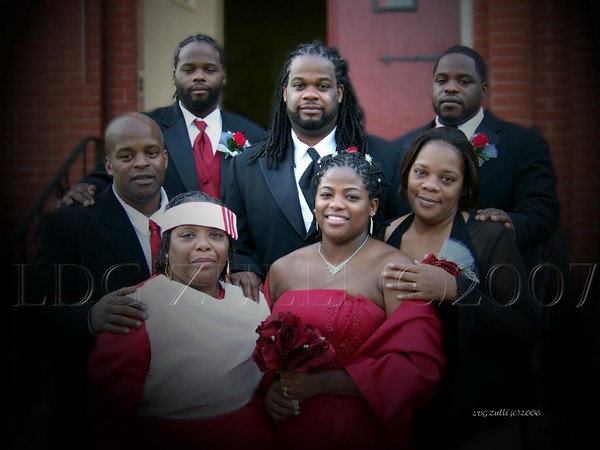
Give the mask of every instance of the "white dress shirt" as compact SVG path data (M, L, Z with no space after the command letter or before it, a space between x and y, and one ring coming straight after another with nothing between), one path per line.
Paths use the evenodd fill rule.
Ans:
M458 129L462 131L469 140L473 138L477 128L481 123L484 117L484 111L482 107L481 107L477 114L472 118L462 124L458 125ZM435 121L436 127L442 127L444 126L440 121L437 115Z
M216 153L220 140L222 132L222 120L219 107L204 118L197 117L185 108L180 101L179 105L182 111L187 128L192 149L196 138L200 132L199 128L194 124L195 120L203 120L207 125L205 131L210 140L213 152L213 156Z
M308 233L314 217L314 211L311 210L306 200L298 183L303 174L308 167L312 160L307 151L309 147L314 148L321 158L325 156L330 155L336 150L335 133L335 127L331 132L314 146L310 146L301 141L293 130L291 132L294 145L294 160L295 164L294 171L300 204L305 227Z
M161 195L161 200L159 209L149 217L147 217L142 213L125 202L117 193L113 184L112 188L115 195L120 204L122 205L130 221L134 228L137 237L143 251L150 274L153 272L152 263L150 241L149 219L154 220L162 214L163 214L168 201L166 193L162 187L160 191Z

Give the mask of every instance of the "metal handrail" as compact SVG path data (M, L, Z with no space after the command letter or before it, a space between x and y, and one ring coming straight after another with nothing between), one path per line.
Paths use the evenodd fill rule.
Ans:
M77 160L82 155L83 177L87 176L87 151L89 142L94 142L95 146L95 158L98 162L102 152L101 148L102 138L88 136L82 139L68 157L20 222L18 226L5 243L0 251L0 255L4 257L10 253L14 248L19 240L25 238L27 231L50 197L53 193L60 192L64 193L69 187L69 171L71 167ZM23 251L26 258L26 247ZM64 178L64 185L60 184Z

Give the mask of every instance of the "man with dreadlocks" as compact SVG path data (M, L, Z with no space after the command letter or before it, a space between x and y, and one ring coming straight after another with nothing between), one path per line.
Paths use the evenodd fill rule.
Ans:
M400 185L399 174L399 151L387 141L373 136L367 136L362 124L362 113L348 75L348 66L336 49L317 42L302 44L288 55L278 82L271 125L266 140L235 158L229 172L225 203L238 217L239 238L236 242L236 271L231 281L242 286L247 297L257 298L265 275L270 265L277 259L303 246L316 242L318 237L313 211L314 192L305 197L301 186L304 173L316 161L336 151L354 147L363 155L368 153L383 169L387 184L381 199L383 218L391 218L396 216L400 208L397 192Z

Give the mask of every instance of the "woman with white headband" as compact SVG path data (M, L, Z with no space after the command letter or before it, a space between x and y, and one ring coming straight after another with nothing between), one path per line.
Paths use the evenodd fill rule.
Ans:
M236 216L220 202L200 192L189 192L173 198L157 223L161 228L161 247L156 260L157 274L138 287L135 295L148 306L149 317L139 329L132 329L125 335L107 333L99 334L89 362L89 374L91 387L93 428L97 448L155 448L268 449L272 447L273 435L262 401L256 392L262 375L251 358L256 338L255 328L269 315L269 308L262 294L258 303L243 296L242 289L228 282L228 269L233 247L230 242L237 237Z

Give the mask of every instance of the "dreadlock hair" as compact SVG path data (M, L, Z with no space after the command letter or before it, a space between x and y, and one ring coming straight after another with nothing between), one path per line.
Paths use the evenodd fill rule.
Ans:
M213 203L221 206L225 206L221 201L199 191L190 191L179 194L171 199L165 208L165 211L179 205L190 202L204 202ZM167 264L168 256L167 256L170 249L171 235L172 229L163 232L161 236L161 241L160 248L156 256L155 268L156 272L164 274ZM234 255L234 247L230 236L228 234L229 244L229 249L228 256L231 265L233 263ZM226 268L224 268L223 272L220 274L219 279L224 280Z
M433 74L435 74L440 60L443 57L450 54L461 54L466 56L472 59L475 65L475 69L481 80L481 82L487 82L487 67L485 62L481 55L476 51L470 47L457 45L458 46L453 46L444 51L437 60L433 70Z
M379 164L373 161L370 155L359 153L356 148L352 148L339 150L333 154L322 158L319 170L313 179L314 191L317 192L317 188L322 178L328 170L338 167L347 167L352 169L362 180L368 193L369 200L377 199L381 199L384 188L389 186ZM381 204L373 218L374 226L374 233L376 235L383 217L383 208Z
M218 44L216 40L211 37L207 35L201 34L198 34L189 36L180 42L176 50L174 57L174 68L176 69L179 62L179 57L182 49L188 44L192 42L204 42L210 45L218 52L221 63L224 69L226 69L226 57L224 49ZM179 99L176 91L174 95L175 100Z
M308 55L322 57L330 61L334 67L337 87L344 85L344 94L338 110L335 138L337 149L341 149L356 146L363 155L369 150L365 132L362 123L362 113L357 97L348 77L348 63L339 56L338 48L325 46L322 42L316 40L311 43L302 44L289 54L286 60L278 82L274 103L271 126L262 148L251 158L251 163L264 155L269 168L274 168L283 158L286 152L294 150L291 134L291 125L283 98L284 89L288 82L291 65L295 58Z

